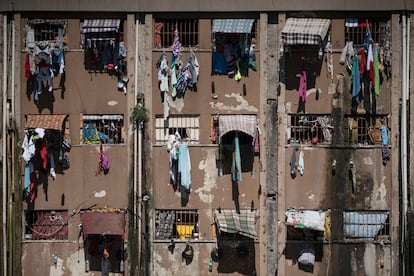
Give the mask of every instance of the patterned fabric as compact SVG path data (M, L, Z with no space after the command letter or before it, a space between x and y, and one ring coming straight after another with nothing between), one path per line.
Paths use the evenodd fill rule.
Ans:
M251 238L257 238L258 236L256 231L255 220L255 212L248 210L241 210L239 215L236 210L230 210L214 210L214 217L219 231L230 233L235 233Z
M181 44L179 38L178 30L179 29L175 28L174 35L174 41L172 47L172 51L173 55L175 58L179 56Z
M161 35L161 31L164 25L164 22L156 22L155 24L154 43L154 47L159 48L163 47L162 46Z
M325 39L330 26L330 19L298 18L288 18L282 32L282 40L284 44L289 45L321 45L321 41Z
M62 130L63 128L63 124L66 119L67 115L27 115L26 126L24 127L29 128L40 128L58 130Z
M109 32L113 31L117 32L119 29L121 21L120 19L85 19L82 24L82 31L83 33L96 32Z
M222 136L231 131L241 131L253 137L254 138L256 134L257 123L256 120L256 115L219 115L219 140Z
M227 33L250 33L254 22L254 19L214 19L213 22L213 27L212 32L214 33L218 32Z

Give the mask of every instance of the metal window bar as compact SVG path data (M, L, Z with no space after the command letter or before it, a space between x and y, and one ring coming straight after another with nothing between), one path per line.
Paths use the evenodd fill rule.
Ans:
M200 123L199 125L200 115L170 115L167 120L164 120L163 115L156 115L155 129L156 133L156 144L166 144L168 141L168 136L176 133L177 132L179 133L183 141L187 141L194 144L198 144L200 140Z
M26 211L24 216L25 222L25 239L30 240L34 239L39 240L49 240L53 239L64 240L68 239L68 225L66 211L40 210L36 211ZM49 228L52 231L44 231ZM47 220L44 219L46 216Z
M344 225L344 239L349 240L356 241L354 240L362 241L389 240L390 234L390 224L389 211L373 211L347 211L343 213Z
M179 38L181 45L185 47L194 46L199 44L199 21L196 19L156 19L154 26L158 23L163 23L163 26L159 34L160 41L160 45L156 45L154 42L154 47L162 47L167 48L172 46L174 41L174 32L176 27L177 27ZM156 35L156 31L154 27L154 32Z
M355 48L356 47L363 46L365 43L365 38L367 31L367 25L368 27L373 41L382 45L384 41L385 35L386 25L387 23L385 19L358 19L358 27L353 27L345 26L345 41L352 41Z
M44 24L37 24L33 27L35 35L35 41L54 41L56 40L58 36L58 32L59 28L63 28L61 26L53 24L46 23Z
M155 212L155 238L161 240L178 239L182 239L191 238L194 232L197 231L196 226L198 224L199 216L197 209L182 210L174 209L164 210L156 209Z
M96 144L100 143L109 144L119 144L124 143L124 137L123 128L124 126L123 115L82 115L81 134L81 138L82 144Z
M390 137L389 124L389 117L386 115L346 115L344 125L344 140L345 144L356 145L375 145L382 144L381 130L381 126L384 125L387 129L388 134L388 138Z
M332 124L332 119L330 114L288 114L288 128L290 129L289 138L289 143L301 143L308 144L312 143L312 139L316 138L318 143L327 144L331 142L333 129Z

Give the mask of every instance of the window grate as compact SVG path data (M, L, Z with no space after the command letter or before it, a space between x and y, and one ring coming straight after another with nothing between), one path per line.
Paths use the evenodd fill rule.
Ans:
M38 211L25 211L25 239L28 240L68 240L68 213L66 210L62 211L54 210L42 210Z
M334 131L334 122L330 114L288 114L288 143L292 144L296 143L309 144L331 144ZM345 115L343 125L344 145L377 145L382 144L382 135L381 137L382 126L386 127L388 139L390 137L389 124L389 116L385 115Z
M373 115L353 115L344 117L346 121L344 125L344 139L346 144L358 145L373 145L382 143L381 130L381 126L385 126L387 130L389 129L389 120L388 116L382 115L375 116ZM389 136L388 130L387 135Z
M124 143L124 122L123 115L82 115L81 118L80 128L81 130L81 144L98 144L102 143L107 144L119 144Z
M179 239L184 239L193 237L194 233L198 233L198 227L199 217L198 210L194 209L185 210L171 209L165 210L159 209L155 209L155 238L160 240Z
M383 19L354 19L354 23L345 23L345 41L352 41L354 46L363 46L365 43L365 38L368 27L371 34L372 40L377 43L383 44L385 38L386 30L386 26L387 22Z
M200 141L200 115L170 115L166 121L162 115L156 115L155 124L155 132L156 144L167 144L169 135L174 135L177 131L180 135L182 140L185 140L191 143L198 144Z
M288 114L288 126L290 130L288 139L290 143L302 143L306 144L315 143L319 143L326 144L331 143L332 139L333 126L333 121L330 114L305 114Z
M388 240L390 233L389 211L347 211L343 213L343 223L344 239L352 241L363 241Z
M167 48L172 46L174 41L175 34L173 33L177 27L180 42L182 46L186 47L198 45L199 41L199 28L198 23L200 22L196 19L157 19L156 18L154 26L154 48Z

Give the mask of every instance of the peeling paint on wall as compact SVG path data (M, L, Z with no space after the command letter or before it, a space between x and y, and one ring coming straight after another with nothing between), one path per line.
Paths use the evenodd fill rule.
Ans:
M167 244L165 247L165 252L155 251L154 256L154 276L177 275L184 276L188 275L189 276L197 275L201 268L199 268L198 264L199 254L199 250L195 247L193 260L190 265L186 265L182 258L181 254L185 246L185 243L179 243L176 247L173 254L170 253L167 248Z
M385 183L386 179L385 173L384 170L384 166L381 165L381 181L374 181L374 186L373 195L371 199L371 206L376 209L388 209L386 197L387 192Z
M49 275L52 276L61 276L63 275L65 271L65 267L63 265L63 260L58 257L57 258L56 266L55 264L54 266L52 261L52 265L50 267Z
M364 271L366 276L375 276L377 275L376 270L377 261L376 258L376 252L375 245L371 243L367 243L365 244L364 261Z
M248 104L248 101L242 97L240 93L234 93L230 94L225 94L225 97L230 98L235 98L236 102L240 104L235 106L232 105L228 106L224 105L224 103L218 101L216 102L210 102L211 107L215 110L234 111L239 111L244 110L254 112L258 112L258 108L255 107Z
M194 193L196 193L202 202L207 203L212 203L214 199L214 195L210 192L216 187L216 180L217 174L216 161L215 150L210 149L208 150L203 150L206 154L206 159L200 161L199 166L198 166L200 170L204 170L204 181L202 187L195 190Z

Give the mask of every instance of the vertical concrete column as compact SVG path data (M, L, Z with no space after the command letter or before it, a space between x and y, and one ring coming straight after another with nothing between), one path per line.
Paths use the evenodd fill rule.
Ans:
M278 121L277 141L276 142L275 147L277 147L277 155L274 157L277 161L277 175L274 177L277 178L277 195L276 193L277 201L277 247L277 263L278 275L285 275L285 256L283 253L285 247L286 237L286 228L284 223L279 223L279 221L284 221L284 214L286 209L285 200L285 180L286 176L285 171L287 170L285 162L286 157L285 140L285 131L287 128L287 113L288 111L285 105L285 83L281 83L282 80L280 76L278 81L277 106L277 115L275 115ZM277 35L278 39L277 50L284 46L281 39L281 32L285 24L286 18L286 14L278 13L278 30ZM283 58L280 51L277 51L280 68L278 69L281 76L285 74L285 68L280 66L285 63L281 61Z
M400 111L401 89L402 85L401 72L401 46L402 35L399 14L393 14L391 18L392 46L392 60L391 93L391 117L396 119L391 120L391 131L392 135L389 142L391 145L391 162L392 170L391 181L392 185L391 206L391 247L391 254L392 258L390 275L399 275L400 241L400 209L400 186L399 177L400 171L399 167L400 161L399 147Z
M260 180L262 191L260 203L261 208L260 239L260 256L267 256L260 263L260 275L275 275L277 268L278 242L277 195L278 179L277 164L278 138L277 134L278 130L277 105L278 65L278 17L276 13L260 14L260 72L261 76L260 89L260 105L259 126L263 131L261 136L260 143L265 146L265 151L261 150L261 167Z

